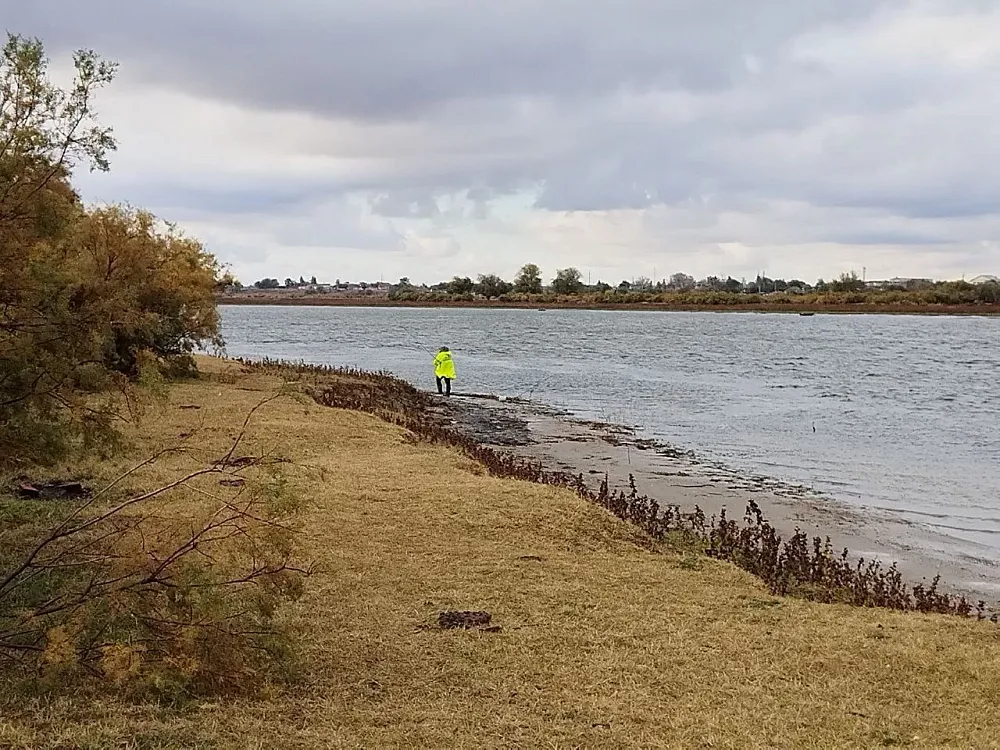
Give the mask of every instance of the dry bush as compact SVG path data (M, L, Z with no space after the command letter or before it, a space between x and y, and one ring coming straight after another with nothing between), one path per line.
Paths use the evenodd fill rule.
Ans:
M0 665L20 677L42 676L44 684L85 676L100 678L117 686L166 692L237 691L255 684L263 673L288 665L290 640L280 625L280 603L299 597L307 570L295 563L295 530L292 523L298 504L286 489L283 460L262 456L237 456L243 432L224 457L148 491L123 495L116 490L129 476L183 447L165 450L118 477L61 518L38 524L38 509L21 509L33 522L7 533L6 548L12 549L0 572Z
M71 183L75 168L85 165L104 171L116 145L110 129L98 124L93 97L113 80L117 66L86 50L73 55L75 75L69 88L62 88L49 76L49 62L41 41L10 34L0 49L0 467L57 461L78 447L112 446L122 421L133 416L127 408L143 390L137 386L154 368L168 374L189 374L194 349L221 343L214 293L221 267L200 243L144 211L120 206L86 207ZM94 394L117 394L97 399Z

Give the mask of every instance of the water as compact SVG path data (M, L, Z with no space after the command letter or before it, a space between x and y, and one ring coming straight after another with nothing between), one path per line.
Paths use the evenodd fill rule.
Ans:
M221 308L228 353L233 356L268 357L390 371L418 386L433 389L432 358L441 344L452 348L459 371L455 389L526 397L570 410L580 416L635 425L644 433L740 469L800 483L862 508L872 508L949 536L960 553L996 559L1000 544L1000 318L865 316L577 311L234 306Z

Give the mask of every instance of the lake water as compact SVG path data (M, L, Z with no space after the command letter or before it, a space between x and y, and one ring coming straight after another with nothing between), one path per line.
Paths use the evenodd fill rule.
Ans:
M441 344L452 348L459 374L455 390L531 398L587 417L638 426L641 432L737 468L806 485L857 506L876 509L947 535L961 553L989 559L1000 558L1000 318L973 317L876 316L596 311L230 306L221 308L228 355L266 357L389 371L423 388L434 388L432 358Z

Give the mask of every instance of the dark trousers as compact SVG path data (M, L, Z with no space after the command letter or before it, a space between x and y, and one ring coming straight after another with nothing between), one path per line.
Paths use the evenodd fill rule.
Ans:
M451 392L451 378L445 377L436 377L437 385L438 394L445 394L450 396Z

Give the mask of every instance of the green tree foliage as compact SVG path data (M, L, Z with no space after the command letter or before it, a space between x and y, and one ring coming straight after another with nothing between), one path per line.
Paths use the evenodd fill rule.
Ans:
M184 236L172 225L159 226L155 217L147 211L113 206L93 210L86 215L79 228L76 274L80 280L75 294L106 304L111 322L103 361L110 369L137 378L143 353L163 361L171 360L174 366L190 363L188 357L200 342L222 345L214 291L220 270L215 259L198 241Z
M281 287L281 283L278 279L266 277L253 283L256 289L277 289Z
M463 277L455 276L451 281L447 283L447 291L452 294L459 295L468 295L474 293L475 289L475 284L470 277Z
M864 291L865 287L864 281L853 272L849 273L842 273L838 279L831 282L827 285L830 290L836 292L857 292Z
M223 292L230 289L243 289L243 284L227 269L223 269L221 273L217 278L215 282L215 292Z
M485 275L479 275L476 287L476 292L488 298L497 298L507 294L514 290L513 284L494 274L489 274Z
M542 288L541 271L537 265L530 263L522 266L514 280L514 291L523 294L538 294L542 292Z
M54 459L77 441L103 440L113 435L112 424L119 415L123 402L108 395L113 387L132 398L131 383L145 364L170 366L203 341L219 341L214 296L220 268L196 241L184 238L172 227L160 227L149 213L115 207L87 211L70 183L73 168L81 164L103 171L116 144L109 129L96 124L92 101L94 93L113 79L115 66L86 51L74 55L76 77L67 91L50 82L43 46L40 41L9 34L0 57L0 462Z
M573 267L563 269L558 269L552 283L552 291L558 294L577 294L582 289L583 285L581 280L582 276L579 270Z

